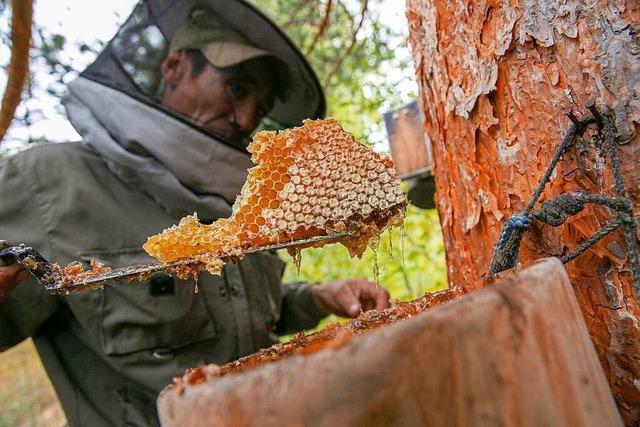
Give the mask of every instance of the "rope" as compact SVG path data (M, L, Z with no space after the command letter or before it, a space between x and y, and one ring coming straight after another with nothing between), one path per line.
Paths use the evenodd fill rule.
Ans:
M578 247L560 260L564 263L572 261L603 238L619 228L623 228L628 250L628 258L631 264L636 298L640 298L640 260L635 235L637 225L633 215L633 205L626 196L615 139L612 119L609 112L603 115L599 113L594 103L590 102L586 105L592 114L579 120L570 112L566 114L573 121L543 176L536 187L524 212L510 216L503 226L493 254L488 274L490 276L515 266L521 241L525 231L531 229L537 221L556 227L565 223L568 216L576 215L583 210L586 204L594 204L603 206L615 211L616 217ZM577 138L581 136L590 124L596 124L598 129L597 134L598 146L606 149L610 161L616 189L616 197L609 197L597 194L590 194L585 191L561 194L551 200L543 201L540 209L532 211L536 204L562 155L571 147L575 145Z
M503 267L516 264L518 251L524 232L529 229L534 225L534 219L530 215L524 214L517 214L508 218L501 231L492 260L489 272L489 276L511 267Z

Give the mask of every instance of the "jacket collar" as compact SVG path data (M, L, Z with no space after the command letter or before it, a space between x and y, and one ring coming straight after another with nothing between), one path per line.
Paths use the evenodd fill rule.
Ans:
M163 111L143 103L124 93L88 79L81 77L69 84L69 91L63 102L70 122L82 136L85 142L99 153L114 174L127 183L138 186L172 215L179 217L195 213L203 220L209 221L231 215L231 206L245 181L248 168L252 166L249 155L229 146L175 118Z

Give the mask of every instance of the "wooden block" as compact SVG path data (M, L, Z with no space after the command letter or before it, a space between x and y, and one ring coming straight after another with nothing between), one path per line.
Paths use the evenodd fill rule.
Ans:
M325 349L309 355L293 355L276 362L185 388L180 394L170 387L160 395L157 406L164 427L214 425L253 426L497 426L620 426L622 422L587 331L564 267L557 259L548 258L486 288L438 306L420 315L353 338L339 347Z
M417 102L415 101L404 106L391 111L384 114L384 120L389 138L391 155L394 161L395 168L402 179L410 175L430 173L433 168L433 160L430 140L425 135L423 129L423 119Z

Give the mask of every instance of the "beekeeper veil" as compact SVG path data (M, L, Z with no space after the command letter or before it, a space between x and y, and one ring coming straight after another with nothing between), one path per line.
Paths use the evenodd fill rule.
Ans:
M159 65L167 55L171 41L184 24L197 13L207 12L215 16L222 24L243 35L256 49L268 52L285 64L289 74L289 84L286 96L275 99L274 106L265 119L273 126L289 127L300 125L303 119L324 117L325 111L325 99L316 75L302 54L284 32L267 17L251 5L241 0L143 0L136 7L125 23L99 56L81 75L91 80L110 86L147 102L159 105L162 88L162 78Z
M190 120L164 108L161 104L163 88L161 64L169 52L182 49L199 49L208 61L220 67L230 66L257 56L270 56L276 66L274 70L280 76L286 75L286 90L276 96L273 109L267 113L268 128L298 126L305 118L321 118L325 111L325 99L315 74L301 53L279 28L254 7L241 0L143 0L134 9L131 15L97 58L77 79L68 85L68 93L63 101L69 119L86 143L103 157L112 171L127 183L140 187L173 215L182 216L196 212L203 220L227 216L252 164L246 150L246 141L234 141L199 127Z

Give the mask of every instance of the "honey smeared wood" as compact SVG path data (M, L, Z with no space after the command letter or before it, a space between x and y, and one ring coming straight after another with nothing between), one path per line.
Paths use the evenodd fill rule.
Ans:
M308 355L327 348L335 348L345 344L353 337L420 314L442 303L458 298L471 291L486 286L492 282L479 281L465 289L456 286L446 290L434 293L427 293L423 297L407 302L399 301L392 307L382 311L373 310L363 313L357 318L348 322L332 324L317 332L307 335L303 332L295 335L293 339L288 342L275 345L221 366L213 364L195 368L186 372L184 376L175 378L174 383L169 389L181 394L185 387L189 387L230 374L240 373L259 366L277 361L291 355Z

